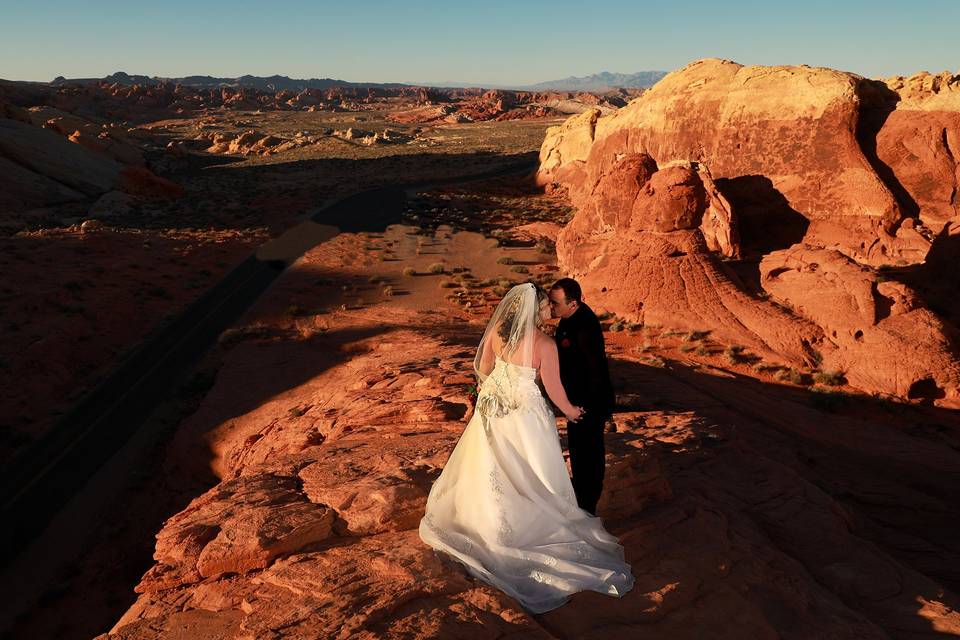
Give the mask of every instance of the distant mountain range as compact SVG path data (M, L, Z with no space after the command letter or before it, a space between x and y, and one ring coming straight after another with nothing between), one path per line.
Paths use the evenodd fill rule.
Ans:
M615 88L649 88L655 84L669 72L663 71L642 71L630 74L614 73L604 71L600 73L582 77L569 77L559 80L549 81L523 87L525 90L546 91L602 91Z
M228 78L199 75L175 78L157 77L150 77L142 75L131 75L121 71L102 78L70 78L58 77L50 84L82 83L103 81L128 85L137 84L154 84L160 81L172 82L195 88L217 88L223 86L252 88L266 91L301 90L306 88L327 89L335 87L377 88L395 88L411 86L405 83L357 83L328 78L292 79L286 76L277 75L266 77L246 75L235 78Z
M477 87L534 91L587 91L598 92L616 88L644 88L652 86L668 72L662 71L643 71L631 74L604 72L582 77L572 77L525 86L446 82L440 83L373 83L351 82L331 78L292 79L286 76L277 75L266 77L246 75L235 78L225 78L199 75L176 78L150 77L142 75L132 75L119 71L102 78L71 78L57 77L50 84L82 83L103 81L128 85L137 84L153 84L163 80L197 88L217 88L223 86L253 88L266 91L301 90L306 88L325 89L336 87L375 88L394 88L414 86L453 87Z

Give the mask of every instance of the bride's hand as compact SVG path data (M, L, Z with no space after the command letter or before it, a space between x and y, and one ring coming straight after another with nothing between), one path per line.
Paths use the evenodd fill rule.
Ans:
M566 413L565 416L569 422L575 422L581 418L584 414L584 410L580 407L574 406L574 413Z

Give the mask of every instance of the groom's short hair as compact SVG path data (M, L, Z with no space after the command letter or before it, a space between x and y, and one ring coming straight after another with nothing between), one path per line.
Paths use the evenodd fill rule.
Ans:
M563 290L566 300L573 301L582 302L582 291L580 285L573 278L562 278L553 284L551 288L553 290L558 289Z

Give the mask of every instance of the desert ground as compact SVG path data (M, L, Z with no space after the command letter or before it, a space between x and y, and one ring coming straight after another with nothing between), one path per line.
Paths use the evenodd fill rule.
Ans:
M953 260L958 230L960 75L868 80L840 71L802 67L756 68L708 59L690 64L629 103L599 109L583 96L578 116L522 106L523 118L498 118L515 110L471 93L439 108L418 95L280 109L275 102L236 112L220 104L138 121L124 156L144 170L84 199L37 206L9 205L4 306L3 384L15 423L4 429L6 457L18 454L128 351L253 252L291 257L282 275L198 361L158 415L162 433L107 507L88 515L81 553L29 598L7 625L10 637L237 638L602 638L617 633L639 638L933 638L960 635L960 495L960 360ZM598 514L623 544L638 583L622 600L582 592L561 608L536 617L421 543L416 531L429 491L474 409L473 351L495 302L516 282L551 283L563 274L576 276L602 320L618 402L607 430L607 476ZM322 207L355 192L402 185L400 215L354 233L323 222ZM33 104L9 88L7 113L26 127ZM437 183L525 162L534 169L482 180ZM284 247L309 234L300 251L284 254Z

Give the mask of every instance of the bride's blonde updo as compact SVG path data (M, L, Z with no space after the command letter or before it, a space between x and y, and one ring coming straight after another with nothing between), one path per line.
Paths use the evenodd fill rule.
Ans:
M521 306L521 298L516 296L503 317L497 329L498 336L506 343L510 340L510 334ZM541 287L531 282L527 284L535 289L536 293L536 303L535 308L536 318L535 323L538 328L541 328L542 324L539 318L538 310L543 301L549 300L548 292ZM519 340L523 336L515 336Z

